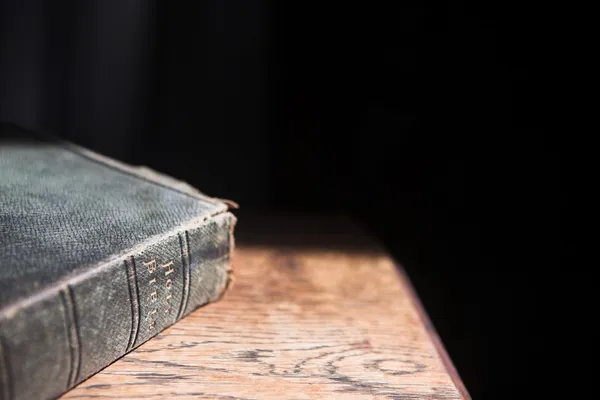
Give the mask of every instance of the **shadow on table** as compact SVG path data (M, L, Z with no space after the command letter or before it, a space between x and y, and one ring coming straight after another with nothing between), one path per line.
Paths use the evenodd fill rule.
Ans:
M246 212L239 210L234 211L238 219L235 231L236 245L251 246L275 246L283 248L296 248L334 250L355 253L381 253L385 252L383 247L370 232L362 227L356 220L344 215L325 215L305 213L277 213L271 212L263 214Z

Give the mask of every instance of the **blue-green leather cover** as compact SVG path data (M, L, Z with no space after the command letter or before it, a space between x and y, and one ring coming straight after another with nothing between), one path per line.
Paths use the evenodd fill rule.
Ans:
M130 351L199 306L218 299L230 280L230 259L235 221L225 202L207 197L184 183L146 169L127 166L71 144L31 133L12 125L2 124L0 130L0 400L54 398Z

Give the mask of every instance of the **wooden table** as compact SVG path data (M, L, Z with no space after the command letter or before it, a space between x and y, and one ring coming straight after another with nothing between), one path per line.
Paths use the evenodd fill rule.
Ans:
M316 398L356 399L378 398L401 399L465 399L469 397L401 269L370 237L344 218L321 218L276 216L270 218L240 219L233 265L236 271L236 279L228 294L219 302L198 310L64 395L63 399L104 398L120 398L311 399Z

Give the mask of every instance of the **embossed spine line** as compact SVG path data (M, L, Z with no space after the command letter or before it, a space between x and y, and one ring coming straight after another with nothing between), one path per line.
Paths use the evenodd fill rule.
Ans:
M78 378L80 366L81 354L81 350L79 330L77 314L72 288L68 285L60 291L60 295L63 305L66 329L70 352L70 370L66 388L67 390L75 385Z
M131 330L126 350L127 353L132 349L136 342L139 330L140 311L139 296L139 291L137 283L137 277L134 259L132 256L129 262L125 258L124 263L126 269L128 280L129 295L131 308Z
M12 396L12 376L9 363L8 350L6 346L2 337L0 337L0 400L11 400Z
M76 364L73 370L74 373L71 387L74 386L79 380L80 371L81 365L81 350L82 352L81 344L80 325L79 321L80 321L74 294L71 285L67 285L67 290L69 297L71 301L73 322L75 337L74 335L75 343L77 343L76 350L76 356L74 360Z
M187 230L182 233L179 233L179 239L181 248L182 260L182 266L183 270L182 272L183 286L181 302L179 311L177 315L177 320L179 320L183 315L187 306L189 296L190 278L191 273L190 268L189 241L188 232Z

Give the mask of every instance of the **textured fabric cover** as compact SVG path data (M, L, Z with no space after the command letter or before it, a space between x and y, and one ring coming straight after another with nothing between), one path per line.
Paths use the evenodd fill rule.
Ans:
M54 398L135 348L201 305L218 299L230 281L230 265L235 219L224 202L209 198L184 183L146 169L124 165L70 144L29 135L14 126L0 125L0 281L0 400L36 399Z
M0 254L2 258L0 265L0 306L29 295L40 288L130 248L154 235L160 234L188 220L209 215L221 206L175 190L167 190L162 186L91 159L74 149L56 142L20 135L16 128L5 125L0 150Z

